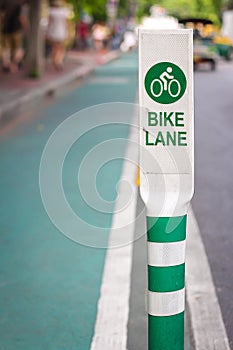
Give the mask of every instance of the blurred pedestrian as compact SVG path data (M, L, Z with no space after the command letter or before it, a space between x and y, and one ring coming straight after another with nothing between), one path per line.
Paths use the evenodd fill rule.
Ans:
M88 45L89 27L87 23L82 19L77 23L76 31L77 35L77 48L81 50L83 50L87 49Z
M136 47L137 43L137 39L136 35L134 31L130 29L130 30L127 29L124 34L123 39L123 40L120 47L123 52L127 52L132 50Z
M1 7L1 11L3 12L2 33L2 45L3 49L2 54L2 68L4 72L17 72L21 65L24 56L23 43L23 30L27 31L29 27L29 23L27 18L25 15L23 7L25 2L24 0L20 0L16 1L6 1Z
M47 38L51 45L51 53L52 59L54 66L57 70L62 70L64 61L66 40L68 36L68 19L69 13L68 9L64 7L63 1L57 0L52 3L51 9L50 7L49 12L49 16L47 32Z
M108 43L110 39L111 35L110 29L102 22L101 22L93 25L92 29L94 45L97 51L101 51L99 52L106 50Z
M111 38L112 38L111 44L111 48L114 50L118 50L120 46L122 40L122 36L123 36L120 30L119 26L115 25L112 30Z

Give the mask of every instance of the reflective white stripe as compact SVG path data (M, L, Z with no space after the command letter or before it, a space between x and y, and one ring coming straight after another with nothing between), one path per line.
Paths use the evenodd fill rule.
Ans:
M166 266L173 266L183 264L185 261L185 252L186 240L184 240L179 242L161 243L148 242L148 265L153 266L157 266L161 267Z
M185 307L185 290L183 287L183 289L173 292L169 292L161 293L148 291L148 300L147 298L148 307L147 309L149 314L153 316L169 316L173 315L178 314L184 311Z
M137 191L134 184L137 170L137 152L134 146L137 140L137 129L132 126L130 130L130 135L128 144L120 183L127 178L128 183L132 185L132 192L123 190L125 188L119 185L118 192L118 198L116 202L109 240L109 247L107 251L103 275L100 298L98 304L98 310L96 320L94 334L90 350L127 350L127 342L130 292L131 278L131 268L133 253L133 244L125 244L134 240L134 235L137 199ZM122 209L122 201L129 204ZM121 244L125 246L119 248L111 249L112 247L116 247ZM138 118L135 112L135 120ZM137 125L135 121L132 125ZM131 162L126 160L135 160ZM125 225L123 228L123 220Z

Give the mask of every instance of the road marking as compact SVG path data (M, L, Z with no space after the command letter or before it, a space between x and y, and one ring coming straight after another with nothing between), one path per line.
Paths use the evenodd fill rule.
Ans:
M184 312L185 306L185 288L172 292L166 292L160 293L156 292L148 291L148 299L147 310L150 315L154 316L158 316L162 317L175 315Z
M96 84L127 84L131 81L130 80L128 77L120 76L109 76L105 77L99 76L101 77L95 76L94 77L93 76L89 82L89 84L93 85Z
M230 350L229 343L215 289L210 268L198 225L192 209L190 209L188 216L188 227L186 269L186 287L187 301L189 306L192 329L196 350Z
M137 198L137 188L135 182L137 171L137 151L135 147L137 140L137 131L135 127L131 127L128 147L127 147L121 180L125 180L131 185L132 193L124 191L124 187L119 186L119 195L116 202L115 211L113 218L113 222L109 240L109 247L117 241L117 232L121 234L127 229L127 238L131 243L119 248L112 249L108 247L106 257L100 296L98 304L98 308L94 334L91 346L91 350L127 350L127 340L130 290L131 278L132 257L135 222ZM130 196L130 203L122 212L121 199L125 203ZM120 229L123 221L126 226Z
M153 266L173 266L183 264L185 261L185 250L186 240L182 240L184 241L175 242L163 243L147 242L148 246L148 265Z

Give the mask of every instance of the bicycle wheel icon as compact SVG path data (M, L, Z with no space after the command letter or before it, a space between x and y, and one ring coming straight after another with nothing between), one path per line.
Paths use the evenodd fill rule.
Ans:
M162 81L159 79L154 79L151 84L150 89L152 95L157 98L161 96L164 90Z
M168 93L169 93L171 97L175 98L180 95L181 90L181 86L178 80L177 79L173 79L169 82L168 87ZM172 92L174 91L175 93Z
M163 82L159 79L154 79L151 84L150 89L152 95L157 98L161 96L165 90L163 84ZM172 79L168 84L168 88L167 90L170 96L174 98L175 98L180 95L181 90L181 86L178 80L176 79Z

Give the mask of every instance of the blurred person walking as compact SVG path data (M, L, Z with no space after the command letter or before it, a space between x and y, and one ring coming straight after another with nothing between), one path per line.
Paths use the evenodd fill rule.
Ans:
M106 51L108 43L111 37L111 33L109 28L107 27L105 23L101 22L99 23L95 23L92 28L93 39L95 48L97 51L102 52Z
M76 29L76 33L77 47L79 50L83 50L87 49L88 45L89 27L87 23L82 19L77 23Z
M54 67L58 70L62 70L63 68L65 53L65 44L68 34L68 30L67 28L68 24L67 20L68 20L69 13L68 9L63 6L63 1L58 0L53 2L51 7L49 10L49 18L47 32L47 38L51 45L52 50L51 54Z
M22 60L24 56L23 43L23 31L27 31L29 27L29 23L24 11L24 4L27 2L24 0L19 0L17 1L5 1L3 5L1 5L1 11L3 12L2 31L2 44L3 48L2 57L2 68L4 72L17 72L21 66Z

